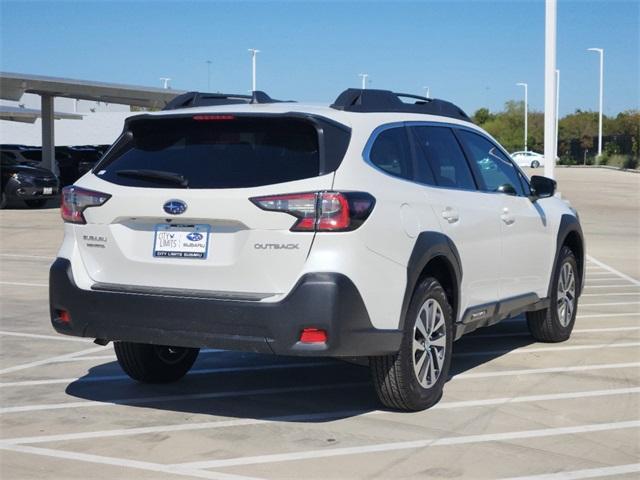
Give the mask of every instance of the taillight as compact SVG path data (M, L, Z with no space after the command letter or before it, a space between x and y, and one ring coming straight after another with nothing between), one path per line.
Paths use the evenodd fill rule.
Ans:
M250 200L263 210L287 213L298 219L295 224L291 227L290 231L348 231L355 230L367 219L375 204L375 198L366 192L312 192L306 193L275 195L251 198Z
M81 224L86 223L83 213L86 208L103 205L111 196L111 195L74 186L68 186L62 189L61 216L65 222Z

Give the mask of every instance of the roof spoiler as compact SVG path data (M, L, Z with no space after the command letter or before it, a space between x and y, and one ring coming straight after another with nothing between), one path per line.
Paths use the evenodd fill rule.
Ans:
M190 108L206 106L228 105L241 104L265 104L287 102L292 102L290 99L285 101L273 99L263 91L253 91L251 95L228 94L220 93L208 93L192 91L177 96L170 101L162 110L172 110L184 108Z
M387 90L365 89L347 89L340 94L330 107L335 109L352 112L397 112L439 115L466 121L471 121L467 114L460 108L453 103L443 100L424 97L410 94L398 93ZM413 102L404 102L403 98L413 100Z

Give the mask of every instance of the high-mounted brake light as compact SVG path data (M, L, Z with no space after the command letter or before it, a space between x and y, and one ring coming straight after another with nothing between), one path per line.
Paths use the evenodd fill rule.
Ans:
M86 223L83 213L86 208L103 205L111 196L111 195L74 186L68 186L62 189L61 216L65 222L80 224Z
M198 121L216 121L235 120L236 117L232 115L196 115L192 117L192 119Z
M251 201L263 210L287 213L298 219L295 224L291 227L290 231L317 231L322 232L355 230L367 219L375 204L375 198L366 192L311 192L306 193L275 195L250 198Z

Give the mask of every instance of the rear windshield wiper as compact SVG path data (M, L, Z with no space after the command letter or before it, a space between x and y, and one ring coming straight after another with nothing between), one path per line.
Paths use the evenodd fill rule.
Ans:
M119 176L148 180L154 180L179 185L186 188L188 185L188 180L182 175L177 173L158 170L134 169L129 170L119 170L115 172Z

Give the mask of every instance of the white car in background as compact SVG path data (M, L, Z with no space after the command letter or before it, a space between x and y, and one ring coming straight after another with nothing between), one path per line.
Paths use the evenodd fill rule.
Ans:
M544 166L544 155L531 151L519 151L517 152L513 152L511 156L518 166L536 168Z

